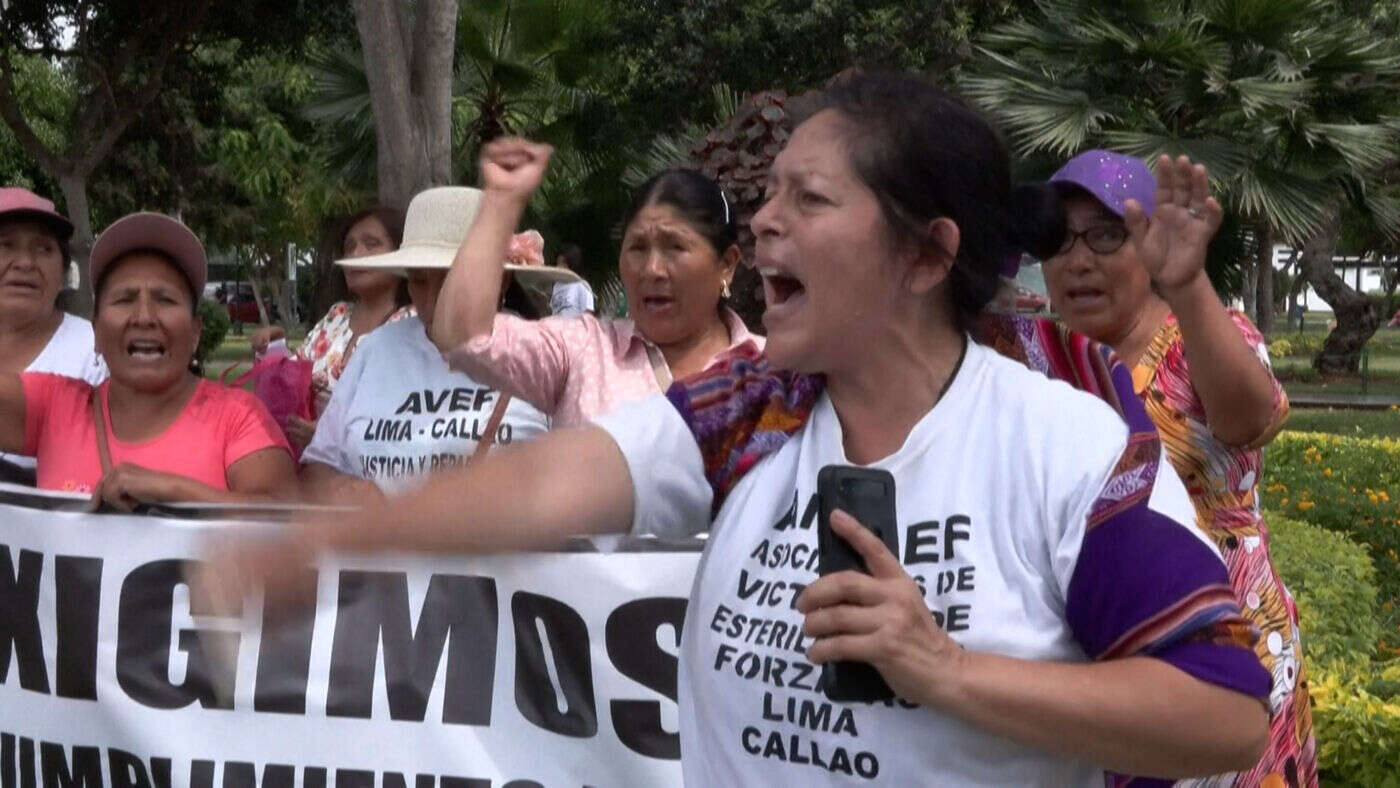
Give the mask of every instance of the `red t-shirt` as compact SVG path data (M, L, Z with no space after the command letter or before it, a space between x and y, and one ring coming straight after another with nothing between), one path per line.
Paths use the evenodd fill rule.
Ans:
M112 465L131 463L153 470L181 475L220 490L228 490L226 471L232 464L254 452L275 446L290 452L284 436L261 402L245 391L201 380L193 396L173 423L157 437L140 443L123 442L114 435L108 400L109 381L96 388L102 404ZM89 493L102 476L94 422L89 405L93 387L83 381L46 373L21 374L26 406L24 453L37 458L37 486L42 489Z

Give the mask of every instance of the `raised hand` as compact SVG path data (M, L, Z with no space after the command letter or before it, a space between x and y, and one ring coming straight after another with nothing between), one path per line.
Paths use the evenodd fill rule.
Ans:
M805 615L804 631L816 639L806 653L814 664L844 660L863 661L875 667L899 698L925 704L932 684L965 653L935 622L916 583L880 539L845 512L833 512L831 528L860 554L871 574L848 571L823 576L808 586L797 600L797 609Z
M1127 200L1125 218L1131 242L1136 248L1139 258L1164 297L1171 303L1173 295L1192 285L1205 276L1205 262L1208 245L1220 226L1223 214L1220 204L1211 196L1206 168L1183 155L1174 160L1164 155L1158 158L1156 202L1152 218L1146 217L1142 206L1135 200Z
M255 354L260 355L265 352L272 341L285 338L285 330L279 326L269 326L260 328L253 332L250 336L250 345Z
M550 145L533 143L520 138L504 138L490 142L483 148L479 161L479 167L483 189L486 193L505 197L522 202L528 202L541 183L554 149Z

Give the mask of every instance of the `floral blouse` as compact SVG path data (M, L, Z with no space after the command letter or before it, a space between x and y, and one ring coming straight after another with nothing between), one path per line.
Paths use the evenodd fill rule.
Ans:
M355 338L349 322L354 307L353 303L343 301L333 305L322 319L311 329L297 353L297 357L313 362L312 381L313 389L329 392L333 390L353 351ZM417 314L411 306L404 306L390 314L385 323L393 322Z
M1250 447L1231 447L1218 440L1207 425L1204 406L1192 384L1180 329L1175 317L1170 315L1159 329L1133 373L1135 389L1162 438L1169 459L1188 489L1197 512L1198 525L1218 546L1227 565L1231 582L1246 618L1260 632L1255 651L1274 678L1270 704L1271 729L1269 747L1255 768L1239 774L1233 784L1246 786L1317 786L1317 763L1296 606L1272 565L1269 550L1269 533L1260 512L1257 490L1262 471L1262 446L1271 440L1288 416L1289 406L1283 389L1275 379L1271 426ZM1244 314L1232 311L1229 316L1266 368L1269 364L1264 338Z

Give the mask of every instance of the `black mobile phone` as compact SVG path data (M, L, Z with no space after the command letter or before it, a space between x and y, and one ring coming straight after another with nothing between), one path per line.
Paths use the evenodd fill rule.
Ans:
M837 509L847 512L878 537L894 555L898 555L898 544L894 478L888 471L852 466L830 465L822 468L818 475L819 516L818 521L818 571L820 575L849 570L869 573L862 558L847 542L831 530L830 520L832 512ZM867 702L893 699L893 692L876 669L867 663L845 661L823 664L820 686L828 698L834 701L854 701Z

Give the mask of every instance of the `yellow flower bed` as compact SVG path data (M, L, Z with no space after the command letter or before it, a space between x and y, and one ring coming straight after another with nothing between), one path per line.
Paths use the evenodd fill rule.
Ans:
M1400 777L1400 672L1400 661L1376 662L1380 604L1377 596L1374 565L1366 550L1344 535L1268 510L1264 515L1271 528L1271 550L1276 568L1297 601L1322 783L1329 786L1398 786Z
M1400 440L1393 438L1369 438L1284 431L1265 449L1262 506L1347 535L1367 547L1377 569L1377 583L1381 601L1400 600ZM1400 609L1382 604L1381 620L1383 625L1382 648L1392 655L1400 655Z

